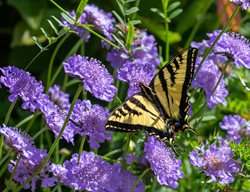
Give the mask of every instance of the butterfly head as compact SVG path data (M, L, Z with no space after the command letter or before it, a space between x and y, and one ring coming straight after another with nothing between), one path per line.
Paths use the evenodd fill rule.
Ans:
M186 129L189 126L187 125L184 123L183 123L180 121L173 119L172 119L168 121L167 126L167 131L166 136L169 142L172 143L174 141L175 137L175 132L179 132L178 131Z

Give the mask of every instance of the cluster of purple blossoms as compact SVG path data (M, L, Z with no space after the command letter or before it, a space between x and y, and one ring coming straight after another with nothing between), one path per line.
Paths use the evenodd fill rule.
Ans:
M238 115L228 115L224 117L222 122L220 122L220 126L223 130L227 130L228 135L227 135L226 139L228 139L234 141L235 143L239 143L242 139L244 135L246 135L250 136L250 122L249 122L245 119Z
M84 88L95 96L95 97L109 102L112 101L114 96L117 91L117 88L113 85L114 81L113 77L109 73L105 67L101 63L101 62L95 59L91 59L78 55L74 55L70 57L63 63L65 72L66 73L71 76L80 78L83 82Z
M242 9L244 10L248 10L246 9L250 8L250 1L248 0L230 0L230 2L232 2L236 4L241 4L242 5Z
M67 114L70 107L70 105L69 94L66 93L60 90L60 86L56 85L53 85L55 86L49 88L48 93L50 100L55 104L63 111Z
M42 150L37 148L33 146L33 142L29 136L28 135L21 132L18 129L14 128L5 126L0 128L0 134L4 136L6 145L13 149L18 153L17 158L18 160L11 160L10 164L8 165L8 169L11 173L14 171L16 163L18 162L14 176L14 180L17 182L22 183L26 181L37 169L41 164L47 155L47 154L46 150ZM24 188L26 189L30 188L34 191L36 187L36 183L38 180L42 180L42 186L45 187L53 186L53 184L55 180L55 178L48 178L47 173L49 165L48 163L43 170L34 178L32 179L31 183L28 183Z
M226 184L230 183L234 181L234 175L239 172L240 172L240 168L238 164L233 158L234 154L230 147L224 141L220 140L220 146L218 147L217 148L216 144L212 144L207 148L209 149L204 149L208 146L203 146L199 148L199 152L196 150L191 151L190 154L190 161L193 165L202 169L207 176L211 177L212 181L221 183L222 184Z
M215 45L211 54L207 58L204 62L201 68L196 77L192 83L192 86L196 88L198 87L203 88L206 94L208 106L211 108L216 105L220 103L226 105L225 97L229 94L225 87L224 81L222 78L214 92L214 89L220 77L221 73L218 67L218 64L223 64L229 61L234 62L237 67L241 67L250 68L250 44L248 40L244 37L236 33L231 32L229 33L223 33L219 40ZM199 54L203 55L206 49L212 45L215 40L218 36L221 31L217 30L212 33L207 34L210 39L208 40L204 40L201 42L192 42L192 47L199 48ZM202 58L197 58L197 65L198 65Z
M76 126L76 133L89 136L89 142L91 147L94 148L98 148L100 147L99 143L103 142L106 140L112 140L111 136L106 135L105 130L105 124L109 115L109 113L108 109L104 109L104 108L97 104L93 105L90 104L92 103L88 100L82 100L84 101L77 100L76 102L70 118L73 120L71 120Z
M95 156L93 152L82 152L80 157L80 161L78 163L78 154L73 154L71 159L69 161L65 161L62 165L51 164L51 171L55 177L57 177L59 181L66 186L70 187L76 190L86 190L100 192L105 191L114 192L118 191L125 192L129 192L135 181L137 180L136 176L132 175L126 170L122 170L120 165L118 164L111 165L99 157ZM144 186L141 181L137 186L134 191L140 192L144 191Z
M173 188L177 188L178 184L177 180L184 177L184 172L180 171L181 163L182 165L181 160L176 159L174 154L164 145L164 143L159 140L154 136L148 136L148 140L145 144L144 146L145 158L150 164L151 168L154 172L157 178L158 182L162 185L167 185Z
M139 87L139 83L149 84L152 79L154 75L155 69L160 63L158 56L157 47L155 42L155 38L151 35L149 35L144 31L137 30L136 32L137 36L136 36L132 45L131 52L131 56L133 57L133 61L131 58L126 52L118 50L113 48L107 55L107 59L111 64L112 68L118 69L116 76L118 79L129 83L129 87L128 96L130 96L136 93L140 90Z
M85 7L83 12L78 21L79 23L84 24L92 24L96 30L102 33L107 39L111 40L112 38L112 36L111 35L114 30L113 24L115 21L115 19L113 18L111 13L108 13L100 9L96 6L92 4L92 5L87 4ZM86 30L81 27L74 27L74 30L78 32L79 36L81 36L86 35L85 40L87 43L88 39L89 41L90 35ZM73 26L64 19L63 18L63 22L64 26L70 29L72 29ZM76 15L75 12L75 11L70 12L70 14L74 19Z
M33 112L40 107L37 103L37 100L41 97L44 90L42 83L37 81L34 77L32 77L30 73L24 71L13 66L8 66L10 67L6 67L0 68L0 72L1 70L2 74L0 77L0 88L2 84L9 88L10 90L9 102L15 102L19 96L23 101L22 108L24 109L28 109L32 112Z

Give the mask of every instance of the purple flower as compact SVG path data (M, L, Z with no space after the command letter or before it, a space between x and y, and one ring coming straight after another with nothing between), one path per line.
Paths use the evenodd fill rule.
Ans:
M66 118L66 113L57 106L59 105L54 104L49 98L49 96L44 94L43 97L38 100L39 108L43 114L48 127L53 131L56 137L58 136L59 132L60 132ZM70 121L69 121L62 135L63 138L68 142L74 143L74 138L76 128L74 124Z
M63 184L76 190L84 190L100 192L105 191L114 192L118 191L125 192L129 192L130 188L136 180L136 177L132 175L126 170L122 170L120 165L116 164L115 165L111 165L99 157L95 156L93 152L82 152L81 154L79 164L78 161L78 154L73 154L71 159L69 161L65 161L63 165L53 165L51 171ZM139 192L143 191L144 187L142 183L139 183L135 190Z
M102 65L100 61L93 59L89 59L85 57L83 57L79 55L74 55L69 58L63 63L65 72L69 75L80 78L82 81L83 79L84 88L88 91L92 93L95 97L106 101L112 101L114 96L117 91L117 88L113 85L114 81L113 77L109 74L106 68Z
M214 89L220 77L221 73L218 67L215 63L214 58L211 54L205 61L202 66L194 80L192 82L192 87L197 88L202 88L205 92L206 96L206 100L209 108L211 108L221 103L225 105L227 104L226 100L225 99L228 94L228 92L226 88L224 83L224 79L221 79L215 91L213 92ZM197 67L200 62L201 58L197 58L196 66L197 64Z
M205 148L207 146L201 146L203 147L199 148L199 152L195 150L191 151L190 154L190 161L193 165L202 169L207 176L211 177L212 181L221 183L222 184L226 184L230 183L234 181L234 175L240 171L240 168L238 164L233 159L234 154L230 147L224 142L222 140L221 143L220 147L218 147L214 144L210 145L206 151Z
M106 138L106 140L110 140L112 138L111 137L105 134L106 128L105 130L105 125L108 117L109 115L108 109L105 109L99 105L98 104L92 105L91 104L89 100L85 101L84 99L83 101L77 100L72 113L71 118L77 127L77 131L76 132L81 135L88 135L90 140L89 139L90 146L94 148L98 148L100 147L99 143L104 142Z
M155 39L152 35L148 35L145 31L141 31L137 30L136 32L137 36L136 36L132 45L131 54L133 58L132 61L128 54L122 51L116 49L112 49L108 54L106 59L110 62L112 67L118 69L116 76L118 79L129 83L129 90L128 97L140 91L139 85L140 81L142 83L149 84L152 79L154 75L155 69L160 63L156 45Z
M232 2L236 4L242 4L242 8L243 10L247 10L250 6L250 1L248 0L230 0L230 2Z
M16 128L4 126L0 128L0 134L2 134L4 136L6 145L7 145L13 149L18 153L28 158L29 157L29 153L25 153L27 152L27 149L32 148L34 142L33 141L28 134L22 132Z
M67 113L70 107L69 96L69 94L65 93L64 92L60 90L60 86L56 85L53 85L55 86L49 88L48 93L50 100L62 110L66 113Z
M159 140L154 136L149 136L147 141L144 146L145 158L150 164L152 170L153 170L157 177L158 182L162 185L167 185L173 188L177 188L178 186L178 182L176 181L180 178L183 178L184 176L183 172L180 171L181 164L182 164L180 160L176 159L174 154L164 145L164 143Z
M113 18L111 13L108 13L100 9L96 6L92 4L93 5L88 5L88 3L85 7L83 12L78 21L79 23L84 24L92 24L96 30L102 33L107 39L111 40L112 38L112 36L111 35L114 30L114 28L113 24L115 21L115 19ZM64 26L70 29L72 29L73 28L81 37L86 34L87 35L85 39L86 43L89 40L90 36L90 35L86 30L81 27L74 27L64 19L62 19ZM73 11L69 13L74 19L76 16L75 11Z
M0 69L3 75L1 76L0 77L0 85L3 84L7 87L10 88L10 91L9 102L15 102L19 96L23 101L22 108L24 109L28 109L32 112L34 112L38 107L36 100L40 98L44 90L42 83L37 81L34 77L32 77L30 73L24 71L13 66L8 66L10 67L6 67L0 68Z
M125 159L127 164L130 165L137 160L137 156L134 154L126 153Z
M228 135L227 138L227 139L232 140L236 143L239 143L244 135L250 135L247 130L250 130L250 123L245 119L238 115L227 115L226 117L225 115L222 122L220 122L220 127L225 130L227 130Z

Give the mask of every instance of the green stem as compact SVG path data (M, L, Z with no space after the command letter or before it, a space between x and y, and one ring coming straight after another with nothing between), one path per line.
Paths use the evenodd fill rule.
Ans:
M67 38L69 37L70 33L69 33L63 37L57 45L53 52L52 56L51 57L48 69L47 84L45 92L47 93L49 88L52 84L50 83L52 71L53 66L56 54L57 54L60 48Z
M146 168L139 176L133 185L130 191L131 192L133 192L135 188L139 182L150 170L150 168Z
M2 167L2 165L11 155L12 151L10 151L12 150L8 151L7 155L6 153L5 156L1 159L0 163L0 167Z
M30 178L29 178L16 189L16 192L20 191L23 187L31 181L32 181L33 178L40 173L41 169L42 170L49 160L59 141L64 131L69 120L70 116L72 112L76 101L80 94L82 90L82 86L79 86L78 90L77 90L75 95L74 97L68 113L63 125L61 129L61 130L56 138L53 143L45 159L38 168L31 176Z
M33 114L29 116L24 119L14 126L14 127L18 128L22 126L24 124L33 119L35 115Z
M236 15L240 9L241 7L241 5L238 5L233 13L229 19L226 24L221 31L213 43L209 48L209 49L206 50L200 63L194 75L194 79L195 78L201 67L207 57L210 53L214 47L215 45L218 41L224 32L226 31L232 20Z
M15 165L13 172L12 172L10 177L9 182L6 183L8 183L6 189L5 188L4 192L8 192L12 183L13 177L14 179L14 175L16 171L16 170L21 159L21 157L19 157Z
M36 55L29 63L24 69L25 70L33 63L36 58L38 58L39 55L43 52L45 51L43 50L39 50L41 51L37 54Z
M80 163L80 159L82 151L83 151L83 147L86 139L86 136L83 136L81 139L81 143L79 148L78 157L78 165Z
M104 156L107 157L111 156L118 153L122 152L122 150L121 149L118 149L114 150L105 154Z
M34 114L33 118L29 123L26 129L25 130L25 131L27 134L34 123L37 117L41 114L42 114L42 113L38 111L37 110Z
M40 135L44 132L48 130L48 127L45 127L41 129L32 137L32 140L34 140Z

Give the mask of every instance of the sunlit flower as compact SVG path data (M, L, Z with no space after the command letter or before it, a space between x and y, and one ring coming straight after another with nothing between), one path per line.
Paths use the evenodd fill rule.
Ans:
M65 72L69 75L80 78L83 81L84 89L92 93L95 97L106 101L112 101L115 94L117 92L117 88L113 85L114 81L113 77L111 76L105 67L101 63L101 62L95 59L91 59L78 55L74 55L69 58L63 63Z
M180 169L182 163L181 160L176 159L174 153L171 152L164 144L164 143L159 140L154 136L149 136L147 141L144 146L145 158L150 164L151 169L153 170L157 178L157 181L162 185L167 185L173 188L177 188L178 186L178 182L177 182L179 178L183 178L184 176L183 172Z
M2 75L0 75L0 88L2 84L9 88L10 90L9 102L15 102L19 96L23 101L22 108L24 109L28 109L32 112L34 112L38 107L36 100L38 100L41 96L44 90L42 83L37 81L31 74L18 68L13 66L8 66L10 67L6 67L0 68L0 70L2 73Z
M239 172L240 168L238 164L233 159L234 154L230 147L225 143L226 142L221 141L221 144L218 148L215 143L209 146L208 145L208 149L205 149L206 146L202 146L199 150L200 151L195 150L191 151L190 154L190 161L193 165L202 169L207 176L211 177L212 181L221 183L222 184L227 184L233 182L235 174Z

